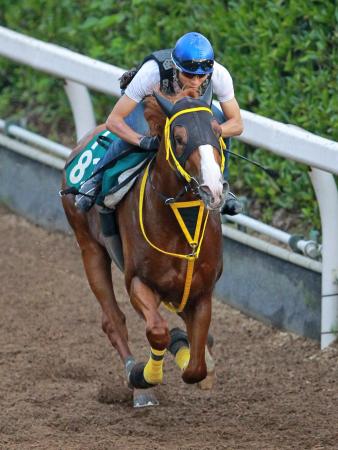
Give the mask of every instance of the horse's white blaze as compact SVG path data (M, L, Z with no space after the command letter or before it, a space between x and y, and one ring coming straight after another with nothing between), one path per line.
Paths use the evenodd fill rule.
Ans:
M223 189L223 177L220 168L219 164L216 162L213 151L213 147L210 145L199 145L199 150L201 161L201 172L202 184L206 185L210 190L216 202L217 202L222 195Z

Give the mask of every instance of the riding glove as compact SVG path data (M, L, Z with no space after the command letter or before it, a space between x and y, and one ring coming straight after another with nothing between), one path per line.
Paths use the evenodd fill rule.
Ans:
M144 136L140 138L139 145L141 149L148 150L156 150L158 149L160 144L159 140L157 136Z

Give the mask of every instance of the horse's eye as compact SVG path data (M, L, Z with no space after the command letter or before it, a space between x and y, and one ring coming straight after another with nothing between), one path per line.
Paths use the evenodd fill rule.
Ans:
M176 125L173 133L176 149L178 155L182 154L184 150L184 146L186 145L187 139L187 131L185 127L180 125Z
M182 137L180 136L176 136L175 139L177 144L180 145L184 145L184 142Z

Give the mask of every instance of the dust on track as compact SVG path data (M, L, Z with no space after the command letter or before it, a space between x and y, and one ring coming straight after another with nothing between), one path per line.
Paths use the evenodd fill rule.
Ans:
M214 300L212 331L215 338L214 352L217 364L217 380L213 391L204 391L184 384L171 358L167 354L165 366L165 385L158 387L157 392L161 405L152 409L133 410L131 392L126 388L122 364L101 329L100 308L88 286L81 263L79 250L72 236L59 233L49 233L0 207L0 245L1 251L0 274L0 449L64 449L68 450L131 449L201 449L269 449L338 449L338 345L321 352L317 343L292 334L278 331L255 321ZM127 319L132 349L140 360L145 360L149 351L142 321L129 305L121 274L113 269L116 294ZM181 322L163 310L172 327Z

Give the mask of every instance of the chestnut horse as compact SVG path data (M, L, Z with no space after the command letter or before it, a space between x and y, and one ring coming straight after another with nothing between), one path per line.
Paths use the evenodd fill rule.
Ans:
M102 308L102 328L124 362L129 386L134 388L134 406L157 404L152 395L143 397L143 401L135 399L135 393L139 396L139 389L149 388L161 383L163 357L167 348L174 355L185 383L198 383L207 376L206 347L211 316L211 304L213 288L222 271L222 244L220 210L226 196L227 184L223 181L224 149L220 126L214 118L210 109L212 94L209 88L204 96L199 98L190 90L175 98L175 104L158 94L146 99L144 115L149 124L150 134L161 136L161 143L156 156L136 182L133 188L118 205L116 213L123 249L125 283L132 305L145 321L147 338L151 347L150 357L146 365L142 363L136 364L129 347L125 317L115 298L111 273L111 260L103 241L96 207L87 213L80 212L74 205L74 195L69 195L62 198L64 209L81 250L84 267L91 288ZM166 321L158 311L162 301L185 321L187 333L177 328L170 332ZM97 134L106 127L101 125L79 143L70 156L71 159ZM183 212L191 209L196 213L186 222ZM187 222L193 222L189 232Z

